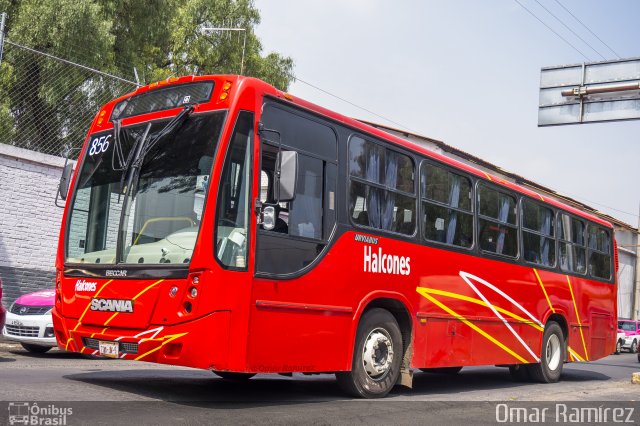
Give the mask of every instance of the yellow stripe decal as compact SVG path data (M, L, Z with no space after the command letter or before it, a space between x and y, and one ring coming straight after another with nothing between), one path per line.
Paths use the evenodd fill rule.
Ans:
M139 297L150 289L164 280L165 279L160 279L147 287L131 299L134 301ZM102 325L107 326L119 313L120 312L116 312Z
M585 360L581 357L570 347L569 348L569 352L573 357L579 361L584 362Z
M492 181L493 180L491 176L488 173L483 171L484 175L486 176L489 181Z
M467 296L455 293L429 288L420 287L418 288L427 293L432 294L440 295L466 301L468 302L487 307L489 307L488 304L481 300ZM531 326L539 331L545 330L537 324L531 321L521 317L514 313L494 305L493 307L499 312L508 316L524 324Z
M157 351L163 347L164 345L185 335L189 333L186 332L184 333L169 336L165 336L165 340L162 344L155 348L135 358L135 360L140 360L148 355Z
M429 300L440 308L454 317L480 334L488 340L518 360L523 363L529 363L526 359L520 356L503 344L483 330L468 320L440 302L426 292L421 291L421 288L416 288L417 292Z
M89 302L83 313L80 317L76 326L72 331L76 331L79 326L80 326L83 319L89 309L91 305L91 301L89 301ZM114 280L110 280L103 284L102 286L98 291L92 298L98 297L99 295L106 286Z
M566 276L571 295L577 320L583 345L584 350L585 358L588 362L589 357L587 352L586 345L583 333L582 326L579 315L573 291L572 292L572 287L569 276L568 275Z
M549 298L543 283L536 269L534 267L533 270L538 281L541 287L547 302L552 312L555 313L555 310L552 305Z

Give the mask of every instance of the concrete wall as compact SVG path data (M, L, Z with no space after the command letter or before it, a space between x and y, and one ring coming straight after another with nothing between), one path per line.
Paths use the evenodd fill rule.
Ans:
M64 210L55 206L54 201L64 161L62 158L39 153L0 143L0 276L4 286L3 302L6 307L20 295L36 290L54 287L55 269L54 265L61 219Z

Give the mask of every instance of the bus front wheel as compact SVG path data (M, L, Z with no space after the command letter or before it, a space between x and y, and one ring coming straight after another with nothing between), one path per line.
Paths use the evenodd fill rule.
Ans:
M562 372L565 355L565 342L562 329L558 323L554 322L549 322L545 328L542 344L542 352L540 358L540 362L536 364L530 364L527 368L532 380L543 383L552 383L558 381Z
M336 373L337 381L340 387L350 395L363 398L380 398L386 396L397 382L400 371L401 362L403 355L403 345L401 333L396 319L386 309L374 308L364 313L358 326L355 344L351 371Z

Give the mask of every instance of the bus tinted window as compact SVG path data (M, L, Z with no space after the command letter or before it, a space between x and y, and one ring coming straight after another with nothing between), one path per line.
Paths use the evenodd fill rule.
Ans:
M468 211L471 211L471 181L467 178L461 176L448 171L446 169L425 163L421 177L421 185L423 198L441 203Z
M511 257L517 257L518 251L516 216L516 200L514 196L497 191L484 185L480 184L478 187L478 196L479 216L478 227L479 243L481 250Z
M563 271L581 274L586 273L586 256L585 239L584 235L585 225L583 221L565 214L560 214L558 222L559 256L560 267Z
M501 222L516 225L516 199L514 196L503 193L483 185L479 185L478 192L479 214L489 218L496 219Z
M588 224L588 237L589 259L588 268L591 275L598 278L609 279L611 278L611 241L609 231L599 226L592 224Z
M583 221L578 219L573 218L565 214L561 214L559 220L559 230L558 235L560 239L581 245L585 245L585 235L584 237L585 226Z
M471 183L470 179L434 165L424 163L421 174L421 191L423 202L423 229L425 239L438 242L469 248L473 245L473 216L471 212Z
M522 203L523 217L523 254L525 261L545 266L555 266L555 239L553 238L554 232L554 214L553 210L525 198Z
M351 180L350 189L350 214L353 222L360 225L411 235L415 229L415 198L404 193L414 194L414 168L412 158L358 137L354 137L350 140L349 149L349 160Z

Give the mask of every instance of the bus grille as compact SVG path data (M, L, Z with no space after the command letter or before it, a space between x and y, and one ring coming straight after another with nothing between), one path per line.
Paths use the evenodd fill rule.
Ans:
M39 333L39 327L37 326L33 327L29 326L19 326L6 324L5 326L6 328L7 334L15 336L24 337L38 337Z
M138 343L124 342L119 342L119 353L138 354ZM85 347L90 349L99 350L99 340L92 338L83 338L83 342Z

